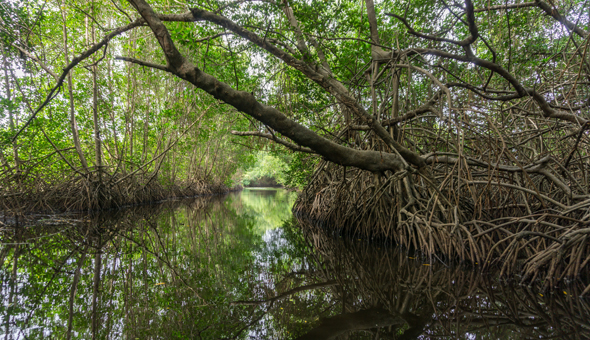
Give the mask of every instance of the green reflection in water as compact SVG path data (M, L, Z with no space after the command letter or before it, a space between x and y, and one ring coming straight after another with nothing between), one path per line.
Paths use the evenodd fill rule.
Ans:
M280 270L301 265L289 259L290 250L280 251L294 245L283 239L279 228L291 215L291 207L297 194L283 190L246 190L218 199L199 199L127 210L114 215L80 216L63 223L53 217L51 222L58 225L36 225L2 233L2 304L0 311L2 326L0 333L15 339L67 338L69 333L72 339L107 338L145 339L172 338L246 338L254 334L282 337L281 331L269 333L266 329L275 327L277 321L258 305L231 305L234 301L264 299L275 290L275 280Z
M270 229L274 229L282 226L285 221L291 218L291 209L297 196L295 192L288 191L283 189L267 188L247 188L239 193L239 197L236 201L242 206L236 207L236 211L241 215L247 214L253 217L255 221L254 225L258 231L263 232Z
M82 216L66 220L51 216L45 223L1 230L0 264L1 270L0 339L67 339L68 334L74 339L313 339L341 336L350 339L472 338L477 339L590 338L588 301L576 297L584 286L567 287L567 294L545 294L526 287L515 286L464 268L448 268L441 263L427 264L425 259L410 257L397 249L325 235L320 228L293 219L290 211L296 194L281 190L246 190L220 198L195 199L125 210L112 215Z

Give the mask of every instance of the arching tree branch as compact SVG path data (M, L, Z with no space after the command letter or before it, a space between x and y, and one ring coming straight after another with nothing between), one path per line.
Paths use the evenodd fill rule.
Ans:
M129 0L139 12L149 25L157 39L166 57L169 72L189 82L208 93L269 126L302 146L310 148L327 159L338 164L356 167L373 172L382 172L386 170L399 171L405 168L404 161L394 154L373 151L357 150L339 145L318 135L306 127L288 118L275 108L260 103L251 93L236 90L199 69L184 57L175 46L166 27L148 4L143 0ZM239 35L245 35L265 46L270 45L254 34L238 27L226 19L201 10L193 10L192 13L198 17L211 17ZM300 68L307 69L308 65L302 65L299 60L294 61L284 52L283 57L292 61ZM275 50L279 54L283 53L277 48L272 45L271 49Z

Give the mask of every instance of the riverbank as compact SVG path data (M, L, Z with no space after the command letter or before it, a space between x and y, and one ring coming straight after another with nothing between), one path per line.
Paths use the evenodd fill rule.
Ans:
M576 202L560 195L556 189L552 191L539 185L539 196L531 189L527 196L515 185L507 183L489 190L478 191L474 200L470 186L462 186L458 192L455 187L449 188L443 181L437 188L420 176L380 176L350 168L344 174L342 167L327 165L324 169L320 166L310 183L299 196L293 211L325 226L335 233L342 233L363 239L383 239L409 250L422 253L432 262L442 259L446 262L466 263L485 270L498 270L502 277L518 277L521 283L543 282L546 288L555 286L564 281L573 281L580 278L590 278L590 241L589 214L590 198L579 196ZM590 284L586 283L584 294L590 293ZM541 178L533 176L536 181Z
M103 174L99 176L93 175L75 175L65 179L57 180L37 180L24 182L13 181L6 181L0 189L0 213L5 216L24 216L28 214L106 211L131 206L156 202L169 199L222 194L232 191L242 190L241 186L230 188L222 182L199 179L188 181L178 181L174 183L163 183L152 177L128 175L127 176Z

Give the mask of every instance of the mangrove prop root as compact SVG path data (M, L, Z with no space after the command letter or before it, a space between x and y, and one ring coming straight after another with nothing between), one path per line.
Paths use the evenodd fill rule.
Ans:
M224 193L228 191L227 186L222 183L207 180L205 174L196 174L192 180L165 185L157 181L151 180L152 174L147 172L124 176L119 174L110 174L103 171L99 177L97 173L81 174L70 174L63 178L50 178L30 175L24 178L4 178L0 193L0 210L4 216L21 216L33 212L93 211L119 208L125 206L158 201L170 198L187 197Z
M433 177L427 178L418 173L382 174L377 178L369 172L329 164L320 168L305 191L299 197L293 210L297 213L358 238L386 239L404 247L420 251L432 261L441 255L448 259L466 261L483 268L498 267L501 275L521 273L523 283L544 278L546 289L560 280L568 281L583 275L588 275L590 222L590 197L581 195L575 200L542 179L543 174L529 174L530 180L513 180L509 177L494 176L494 180L478 181L461 178L459 173L444 174L448 169L433 168Z

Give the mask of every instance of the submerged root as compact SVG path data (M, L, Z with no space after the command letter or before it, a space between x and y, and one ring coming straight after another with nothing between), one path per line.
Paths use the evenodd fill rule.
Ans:
M313 220L320 221L356 237L390 240L405 248L420 251L432 261L440 256L467 262L486 268L498 266L501 275L520 273L524 283L544 278L546 288L562 280L571 280L587 273L590 260L590 212L590 195L566 195L541 175L531 174L527 180L531 185L521 185L524 181L516 176L501 176L485 181L478 181L461 178L456 172L447 174L434 168L432 177L421 174L385 174L380 176L354 169L347 169L331 164L320 166L309 185L298 198L294 210Z

